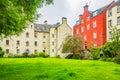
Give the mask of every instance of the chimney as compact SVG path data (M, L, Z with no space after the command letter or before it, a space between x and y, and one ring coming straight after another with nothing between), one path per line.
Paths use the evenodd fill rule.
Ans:
M88 7L87 3L84 7L84 12L87 11L88 11Z
M82 15L79 15L79 19L81 22Z
M47 20L46 21L45 19L44 24L47 24Z
M64 17L62 19L62 24L65 24L63 23L67 24L67 19L68 18Z

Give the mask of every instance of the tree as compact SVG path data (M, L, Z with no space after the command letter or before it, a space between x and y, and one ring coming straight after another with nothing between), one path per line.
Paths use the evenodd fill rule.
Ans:
M14 35L20 34L26 27L26 24L29 22L33 22L37 15L36 9L39 7L42 7L44 5L48 5L52 3L54 1L52 0L0 0L0 36L1 38L9 36Z
M102 48L103 52L104 52L106 57L114 57L118 55L119 53L120 55L120 30L116 28L118 27L114 26L110 28L111 32L111 37L110 42L107 42Z
M80 36L78 35L74 36L67 36L63 44L62 51L64 53L71 53L75 54L79 52L81 50L81 46L82 40Z
M120 30L116 28L118 27L114 26L110 28L111 32L111 41L114 42L119 42L120 40Z

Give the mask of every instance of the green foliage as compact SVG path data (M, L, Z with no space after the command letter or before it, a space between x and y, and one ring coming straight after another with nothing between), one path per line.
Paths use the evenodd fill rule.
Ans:
M80 55L78 54L74 54L72 57L72 59L80 59Z
M40 52L39 55L39 57L43 57L46 58L50 56L44 52Z
M13 53L7 53L9 54L5 54L4 57L7 58L13 58L14 57Z
M3 56L5 53L0 46L0 57L4 57Z
M44 3L45 4L47 5L53 2L53 0L0 0L0 36L1 38L13 35L17 35L21 33L26 27L26 24L29 22L33 22L34 20L38 15L36 11L36 10L38 7L42 7Z
M22 80L119 80L120 78L120 65L110 62L97 61L91 60L77 60L65 59L47 58L0 58L0 80L17 80L15 79ZM19 79L18 77L19 75Z
M117 42L113 41L115 42L107 42L102 48L103 53L104 52L105 57L115 57L120 50L120 42Z
M81 49L81 46L80 46L82 42L81 37L77 35L75 36L70 36L66 37L65 41L64 42L62 48L62 52L65 53L71 53L75 54L77 52L78 54Z
M101 49L99 48L91 48L90 51L94 60L98 60L99 58Z

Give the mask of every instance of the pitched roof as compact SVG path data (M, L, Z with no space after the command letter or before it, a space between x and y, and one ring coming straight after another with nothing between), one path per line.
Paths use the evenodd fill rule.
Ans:
M106 9L108 5L104 6L96 10L91 12L90 10L91 16L92 17L93 17L101 13L105 10L105 7Z
M42 24L34 24L35 26L35 31L46 32L50 32L50 25L46 26Z
M35 28L35 31L46 32L50 32L50 28L58 28L60 25L60 23L56 23L58 24L49 25L51 24L34 24Z
M112 5L107 9L109 9L115 6L120 5L120 0L117 1Z

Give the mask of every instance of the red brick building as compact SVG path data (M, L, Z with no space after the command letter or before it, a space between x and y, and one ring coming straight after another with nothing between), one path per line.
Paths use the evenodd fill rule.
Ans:
M84 7L84 11L83 15L79 15L79 19L76 23L76 24L73 28L73 35L81 35L83 40L83 48L89 48L87 49L95 47L99 47L105 44L106 42L106 10L110 5L114 3L113 1L112 3L108 5L94 11L89 11L88 9L88 5L85 5Z

